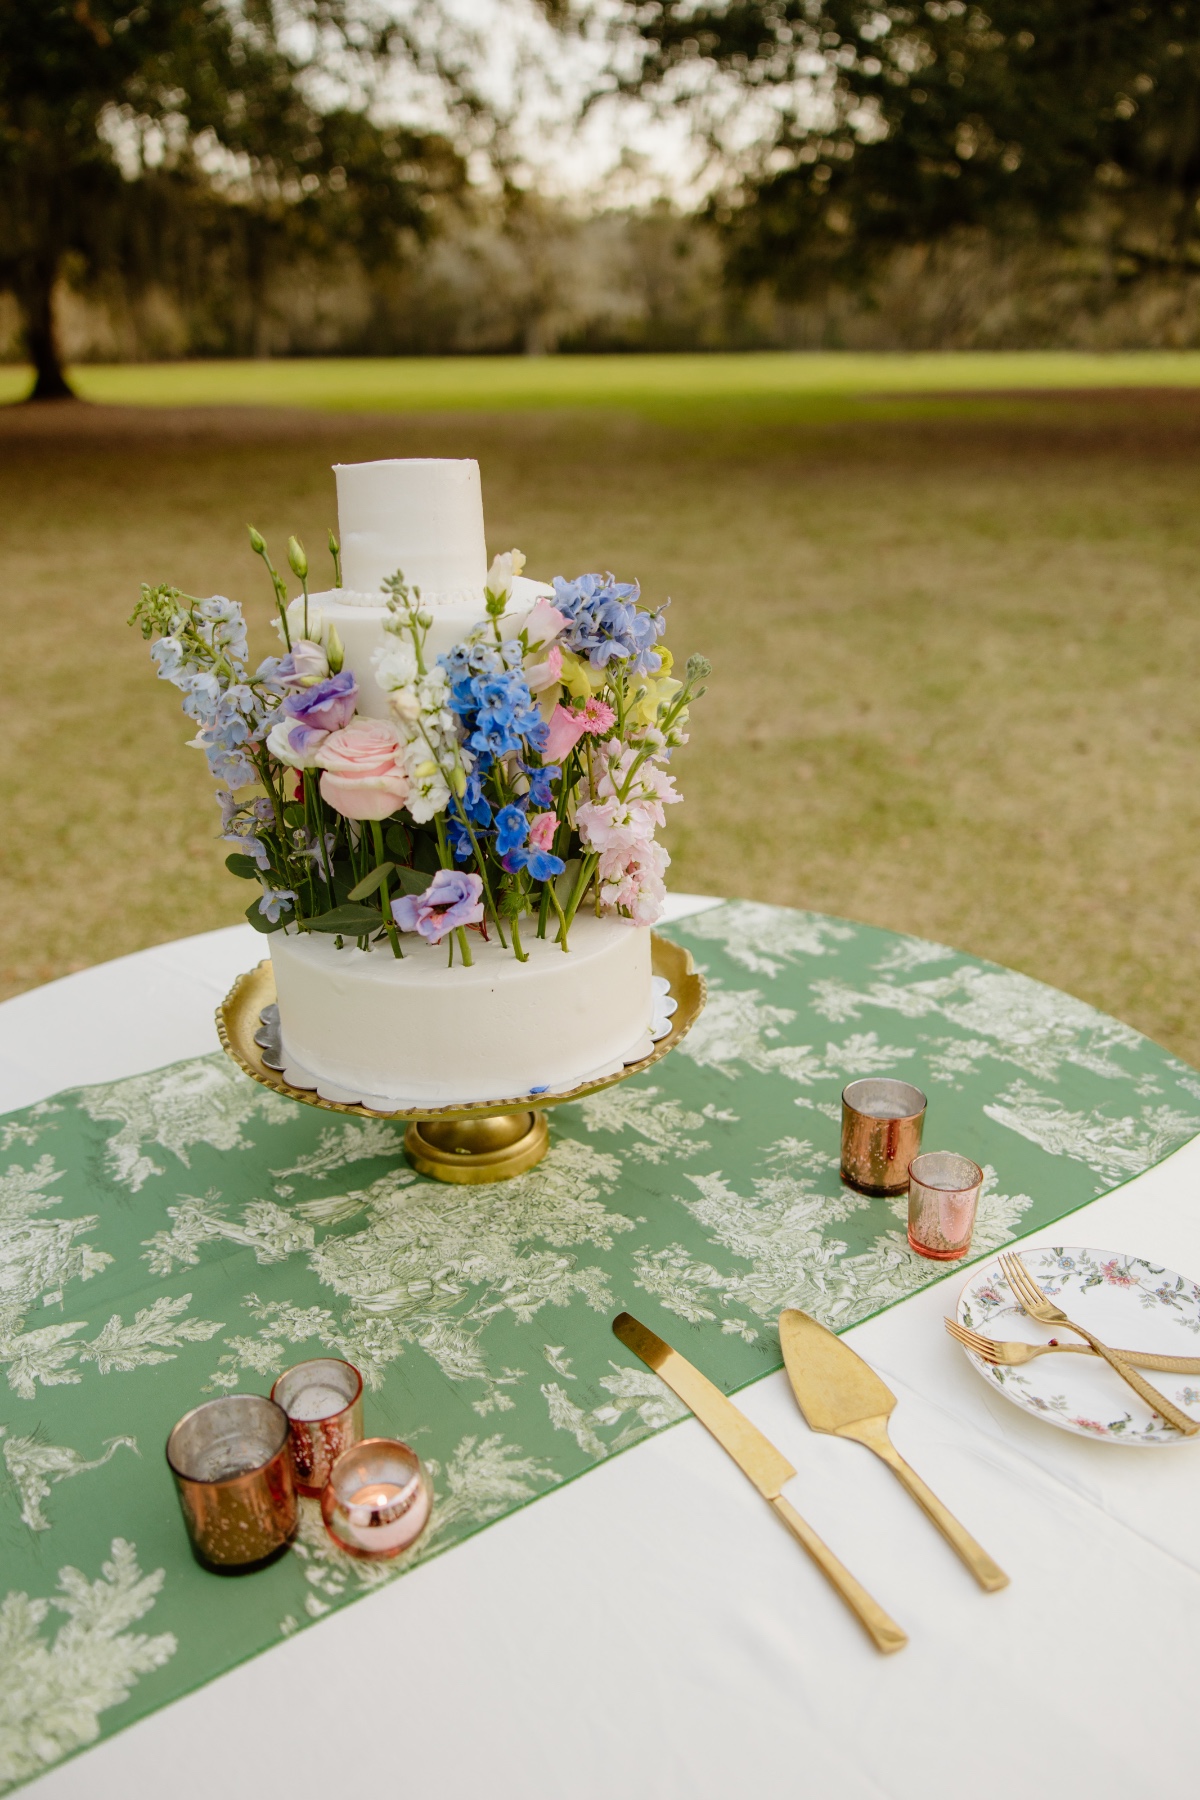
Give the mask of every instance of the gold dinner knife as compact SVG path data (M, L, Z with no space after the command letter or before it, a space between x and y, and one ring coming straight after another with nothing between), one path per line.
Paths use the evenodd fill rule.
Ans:
M895 1396L862 1358L826 1327L799 1309L787 1309L780 1314L779 1329L786 1370L801 1411L812 1430L852 1439L870 1449L886 1463L935 1524L983 1589L992 1593L1008 1586L1009 1578L939 1500L892 1446L887 1421L896 1404Z
M627 1312L615 1318L612 1329L619 1340L664 1381L721 1445L769 1503L862 1624L878 1650L885 1654L899 1650L909 1641L905 1632L892 1620L838 1560L779 1491L797 1473L776 1448L723 1393L681 1355Z

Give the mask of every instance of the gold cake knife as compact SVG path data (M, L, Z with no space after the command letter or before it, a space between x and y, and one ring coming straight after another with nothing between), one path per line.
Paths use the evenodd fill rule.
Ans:
M627 1312L615 1318L612 1329L619 1340L664 1381L723 1447L784 1522L866 1630L878 1650L885 1654L899 1650L909 1641L905 1633L852 1576L779 1491L797 1473L776 1448L722 1392L681 1355Z
M998 1591L1009 1584L1007 1576L896 1451L888 1435L888 1420L897 1400L873 1369L844 1341L803 1311L788 1308L780 1314L779 1331L786 1369L800 1409L811 1429L855 1440L876 1453L899 1478L986 1592Z

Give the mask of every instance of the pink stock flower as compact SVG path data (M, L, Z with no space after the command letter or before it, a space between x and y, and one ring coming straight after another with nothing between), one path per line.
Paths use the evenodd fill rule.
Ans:
M341 729L331 732L316 752L316 764L324 770L319 784L322 797L342 816L360 821L384 819L404 805L409 793L409 777L399 758L403 751L397 729L385 721L359 715Z
M652 925L661 917L666 897L664 875L670 860L663 846L645 840L629 847L613 847L601 855L598 871L602 906L622 912L636 925Z
M439 869L428 887L421 895L405 895L392 902L392 913L397 926L404 931L415 931L436 945L446 934L461 927L481 923L483 919L482 880L478 874Z
M544 851L551 851L558 822L556 814L548 811L536 815L529 821L528 841L534 848Z
M544 661L530 665L525 670L526 681L532 693L541 693L561 683L562 667L562 650L557 644L552 644Z
M576 745L587 729L585 718L557 704L549 722L549 735L541 753L544 764L555 763L559 765Z

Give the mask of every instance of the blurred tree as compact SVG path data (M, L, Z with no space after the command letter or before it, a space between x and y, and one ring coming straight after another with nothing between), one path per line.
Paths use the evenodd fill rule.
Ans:
M628 0L628 25L641 50L640 69L621 86L667 94L702 113L720 89L740 93L743 133L748 107L757 121L756 145L741 157L741 182L714 207L730 234L733 270L749 281L769 279L785 292L800 293L828 280L860 277L897 244L935 241L965 226L1069 235L1084 217L1103 218L1119 274L1200 268L1200 5L1194 0L988 0L915 0L899 5L883 0Z
M463 184L463 162L444 137L378 126L367 113L372 72L406 44L396 20L348 0L144 0L6 0L0 7L0 282L17 296L38 399L69 396L55 332L54 290L64 271L132 286L154 282L183 289L202 282L214 255L236 269L249 318L271 257L293 253L326 258L352 253L367 267L393 257L406 234L426 235L435 194Z

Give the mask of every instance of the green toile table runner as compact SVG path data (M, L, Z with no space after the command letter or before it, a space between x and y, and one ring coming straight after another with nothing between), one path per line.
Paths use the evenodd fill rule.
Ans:
M649 1073L552 1114L552 1151L535 1171L495 1187L451 1187L417 1177L401 1158L402 1126L332 1117L257 1087L219 1053L137 1077L69 1092L0 1119L0 1594L0 1790L142 1716L590 1468L681 1416L675 1399L613 1340L608 1322L623 1307L646 1319L730 1392L780 1366L776 1314L793 1303L844 1329L950 1272L907 1249L903 1201L869 1200L841 1188L837 1174L841 1086L854 1076L888 1071L918 1082L930 1096L925 1144L964 1151L988 1170L974 1253L1051 1222L1148 1167L1200 1131L1200 1076L1129 1028L1052 989L938 946L790 909L733 902L670 927L708 973L709 1006L679 1049ZM174 1419L207 1396L237 1389L266 1392L283 1366L321 1352L345 1356L364 1371L367 1431L407 1438L432 1470L436 1505L426 1536L397 1563L356 1562L331 1546L309 1501L295 1548L271 1568L241 1579L207 1575L191 1559L162 1448Z

